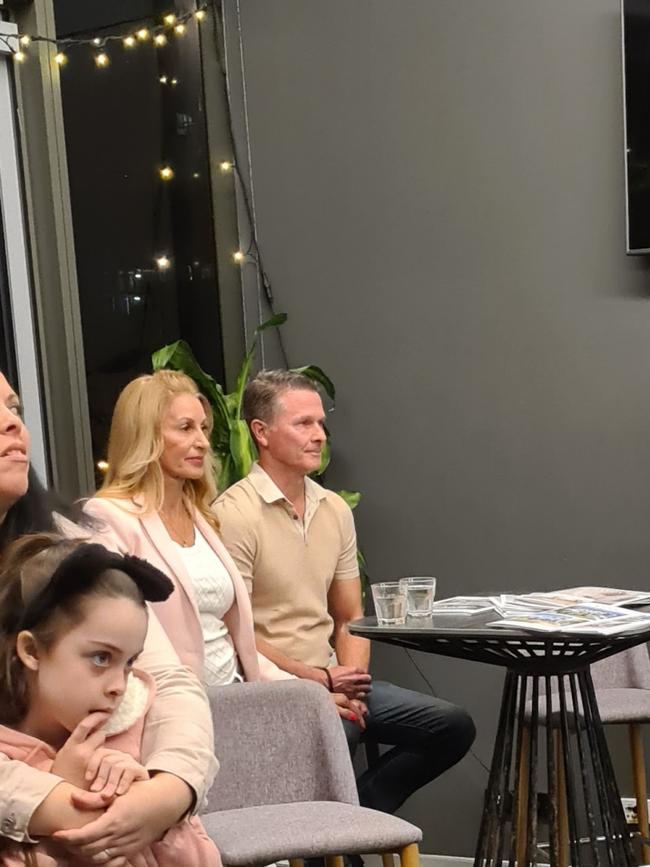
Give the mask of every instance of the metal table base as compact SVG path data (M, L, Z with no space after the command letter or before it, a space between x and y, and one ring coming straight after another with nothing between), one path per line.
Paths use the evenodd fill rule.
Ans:
M533 633L492 628L472 617L409 622L402 626L378 626L375 618L366 618L350 623L350 632L373 640L441 655L504 666L506 670L498 728L473 867L529 867L545 862L554 867L634 867L636 862L599 713L589 667L593 663L650 639L650 631L615 636Z
M529 675L510 670L506 674L497 734L474 863L475 867L499 867L506 863L511 867L525 867L547 861L554 867L605 867L633 867L636 863L600 719L589 668L558 675ZM538 843L546 837L548 852L539 852Z

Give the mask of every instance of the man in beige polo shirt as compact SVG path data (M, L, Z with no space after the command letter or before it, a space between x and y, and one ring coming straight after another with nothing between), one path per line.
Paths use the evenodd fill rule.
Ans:
M357 779L361 804L392 813L415 791L459 761L471 746L476 732L471 718L461 707L381 681L372 681L368 672L370 652L369 641L350 635L346 624L362 615L360 578L356 556L356 537L352 512L340 496L317 485L308 475L319 468L325 438L323 405L313 382L302 375L286 371L263 371L247 385L242 409L260 456L249 475L226 491L216 504L223 540L242 573L251 594L258 649L280 667L298 677L315 680L338 696L338 706L352 754L361 739L393 746Z

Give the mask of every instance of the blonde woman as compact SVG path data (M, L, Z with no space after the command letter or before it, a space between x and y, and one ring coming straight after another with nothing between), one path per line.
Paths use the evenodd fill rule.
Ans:
M114 409L107 456L109 466L102 489L83 508L104 527L105 544L120 552L145 558L172 578L176 591L164 602L152 604L181 661L192 669L208 686L229 684L237 680L285 679L288 675L256 652L251 606L244 581L218 535L218 522L210 507L216 496L209 438L212 426L211 407L188 376L173 371L161 371L140 377L129 383L121 393Z

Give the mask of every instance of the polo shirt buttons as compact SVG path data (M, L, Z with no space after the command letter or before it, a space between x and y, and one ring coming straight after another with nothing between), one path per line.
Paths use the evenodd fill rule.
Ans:
M294 520L298 520L298 518L299 516L295 513L294 512L292 516Z
M3 834L9 834L10 832L15 830L15 826L16 822L15 818L15 814L11 813L8 817L2 820L1 827Z

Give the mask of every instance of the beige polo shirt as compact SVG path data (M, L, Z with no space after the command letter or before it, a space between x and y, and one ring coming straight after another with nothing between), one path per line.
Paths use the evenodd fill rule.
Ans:
M356 537L352 511L339 495L322 487L309 478L305 479L305 521L299 520L292 505L264 470L256 463L248 476L225 491L214 506L221 525L222 539L241 572L251 595L256 635L290 657L315 666L327 666L331 652L329 641L333 628L333 621L328 611L327 596L332 581L356 578L359 572L356 556Z

